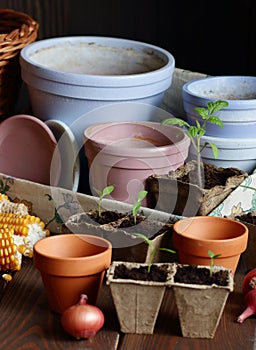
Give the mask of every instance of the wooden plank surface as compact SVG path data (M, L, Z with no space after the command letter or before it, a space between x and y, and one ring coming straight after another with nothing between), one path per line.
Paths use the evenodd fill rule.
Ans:
M14 278L5 289L1 300L0 309L0 346L1 350L49 350L74 349L78 350L83 349L104 349L113 350L117 348L119 337L117 320L110 296L107 288L102 288L100 298L104 305L101 305L103 312L107 315L105 324L103 328L95 337L90 340L76 340L64 332L60 323L60 316L50 311L47 302L43 286L39 272L34 267L31 259L24 259L22 269L15 274Z
M192 339L182 337L176 307L171 289L166 292L153 335L147 335L125 334L119 333L118 321L109 288L104 283L98 301L98 305L104 312L106 319L103 329L91 340L81 340L77 341L64 332L60 324L60 316L49 310L39 272L34 268L32 259L24 259L21 271L17 272L12 280L5 289L1 288L0 321L0 338L1 350L42 350L97 349L112 350L116 349L127 350L200 350L239 350L243 349L252 350L256 348L256 317L248 318L242 325L236 322L237 316L244 310L244 300L241 291L241 281L247 270L247 264L242 257L235 278L235 290L230 295L214 339Z

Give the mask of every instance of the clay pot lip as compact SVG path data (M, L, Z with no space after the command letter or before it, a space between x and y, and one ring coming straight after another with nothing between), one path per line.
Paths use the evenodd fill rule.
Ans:
M60 261L64 262L64 261L68 262L73 261L80 262L92 260L96 258L98 258L102 255L103 256L109 253L109 251L112 251L112 243L107 240L101 237L95 236L94 235L78 234L71 233L69 234L60 234L47 237L44 238L36 242L34 246L34 254L40 259L48 259L52 261L60 262ZM81 237L79 236L88 238L89 241L94 239L98 241L99 243L103 243L96 246L102 246L106 248L105 250L99 253L91 255L86 256L70 257L63 257L47 253L45 250L41 250L40 246L46 242L46 239L49 244L54 243L51 241L59 241L60 239L64 239L66 240L74 237L79 238Z
M194 241L195 242L199 240L206 243L207 242L213 245L217 243L231 243L237 241L244 240L244 238L247 242L248 236L248 229L246 225L239 221L238 221L228 218L213 216L197 216L193 217L190 217L184 218L174 223L173 228L174 234L182 239L188 239L193 242ZM178 229L179 225L181 225L181 221L183 224L186 220L187 222L191 221L195 221L193 220L200 221L209 221L209 223L212 221L218 222L225 223L229 222L244 229L243 231L234 237L230 238L220 239L217 240L213 239L199 238L190 234L191 233L187 234L183 232Z
M176 126L170 125L164 125L158 122L144 121L123 121L119 122L108 122L96 124L90 126L84 130L84 144L86 149L87 142L91 143L95 146L102 152L106 151L107 153L112 152L117 156L135 157L134 156L135 153L138 157L159 157L161 152L163 155L167 155L179 153L183 153L184 149L188 148L190 144L190 140L188 136L184 133L182 129ZM126 147L120 147L118 138L113 142L106 143L96 139L97 133L101 131L106 128L107 129L122 125L127 125L144 126L156 131L157 133L161 133L165 137L169 139L171 143L162 146L152 145L152 147L143 148L139 147L128 148ZM181 137L177 138L178 133L180 133ZM174 140L176 136L178 141L174 141ZM174 132L172 136L170 130Z

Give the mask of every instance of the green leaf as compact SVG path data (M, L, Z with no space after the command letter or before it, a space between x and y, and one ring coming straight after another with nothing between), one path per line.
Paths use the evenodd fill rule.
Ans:
M193 138L197 136L198 128L195 126L190 126L189 128L189 132L191 136L192 138L193 136Z
M198 132L198 137L201 138L205 133L206 132L205 129L201 128L200 129Z
M155 250L155 247L153 242L146 236L142 234L138 233L134 233L132 234L143 239L149 246L152 250Z
M211 250L208 250L208 254L210 258L214 258L215 255L214 254Z
M228 106L228 102L227 101L217 100L218 101L210 102L208 103L207 106L209 110L209 113L212 114Z
M203 107L195 107L194 109L203 119L207 119L208 118L208 114L209 114L207 109Z
M177 118L170 118L165 120L161 123L165 125L171 124L172 125L177 125L181 127L185 127L183 126L189 127L189 124L185 121L183 119Z
M144 190L140 191L138 193L138 200L141 201L146 197L148 192Z
M218 148L215 144L211 143L208 143L211 147L214 157L216 160L218 157Z
M223 123L219 117L215 116L210 116L208 120L210 122L216 125L221 127L223 130L224 126Z
M114 186L112 185L105 187L102 192L102 195L103 197L110 194L114 189Z
M163 248L159 248L159 250L164 251L175 254L177 252L173 250L172 249L164 248Z

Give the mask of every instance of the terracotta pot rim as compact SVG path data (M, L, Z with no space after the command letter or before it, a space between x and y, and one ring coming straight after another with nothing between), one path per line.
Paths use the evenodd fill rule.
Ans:
M87 235L70 233L63 233L65 234L61 234L44 238L36 243L34 246L34 253L39 256L43 259L47 258L56 261L60 261L64 260L68 262L69 261L86 261L95 259L97 257L98 259L101 255L105 255L111 248L112 250L112 245L109 241L104 238L96 236L91 235ZM104 243L104 245L98 244L99 245L94 244L92 245L100 246L104 246L102 247L107 248L102 252L95 254L82 257L81 256L77 257L62 257L44 252L40 249L40 244L43 243L42 241L47 239L49 241L57 241L62 238L67 239L69 239L75 236L78 238L86 236L89 240L91 239L95 239L100 242Z
M192 241L197 241L199 240L204 242L208 242L213 244L217 242L220 243L220 242L225 243L229 243L245 239L248 235L248 230L247 226L243 223L229 218L218 217L212 216L197 216L195 217L190 217L182 219L174 223L173 230L174 230L176 235L177 235L184 239L189 239ZM185 222L185 220L189 222L190 220L203 221L209 221L209 222L213 221L226 223L224 222L231 222L231 223L244 229L244 231L243 231L234 237L230 238L225 238L216 240L214 239L210 239L199 237L191 236L190 233L185 233L181 231L179 231L179 226L181 221Z
M86 256L70 257L63 257L43 252L40 248L40 245L45 243L46 238L50 244L55 241L63 239L67 240L73 237L79 238L79 236L86 236L79 234L59 234L61 235L51 236L43 239L37 242L34 246L34 265L42 272L47 274L63 276L63 277L68 276L74 277L87 275L91 275L107 269L111 261L112 251L112 244L104 238L96 236L90 235L86 235L89 240L95 240L104 243L104 251L94 254ZM97 260L97 264L95 263Z

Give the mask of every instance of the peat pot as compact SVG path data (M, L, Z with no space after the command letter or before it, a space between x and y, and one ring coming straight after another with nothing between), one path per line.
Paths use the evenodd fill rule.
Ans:
M192 217L184 218L173 224L173 244L178 253L179 257L180 263L192 265L210 265L210 258L208 251L212 251L215 255L219 255L219 257L215 259L214 263L232 270L234 275L241 255L246 250L248 238L248 227L241 222L226 218L210 216L198 216Z
M110 242L100 237L83 234L62 234L48 237L37 242L34 246L34 263L36 267L40 272L45 289L49 304L51 310L60 314L69 307L77 303L81 294L87 294L90 304L95 304L100 290L105 273L111 262L112 250L112 246Z
M114 185L114 190L111 194L112 199L128 203L134 203L137 199L138 192L145 188L145 180L152 174L163 174L175 169L182 165L187 157L190 143L190 139L178 127L166 125L154 122L115 122L109 123L96 124L84 130L84 143L85 154L88 160L89 172L90 186L92 193L96 189L101 190L110 185ZM147 204L146 199L142 205Z
M177 264L173 266L175 271L171 285L172 286L177 307L181 330L183 337L194 338L214 338L219 322L221 318L229 295L234 290L234 280L232 270L224 268L220 266L213 266L210 273L210 266L196 266Z
M148 264L143 264L126 262L114 261L110 266L107 272L107 278L106 282L109 286L117 313L121 331L124 333L149 334L153 334L155 325L164 296L167 287L170 287L170 283L174 272L174 268L172 264L162 263L164 264L158 263L151 265L151 270L155 268L155 274L159 268L166 271L166 278L160 281L157 277L153 280L145 280L142 278L135 279L127 275L123 277L122 274L116 274L116 270L121 268L121 271L126 270L132 270L134 271L144 269L148 270Z

